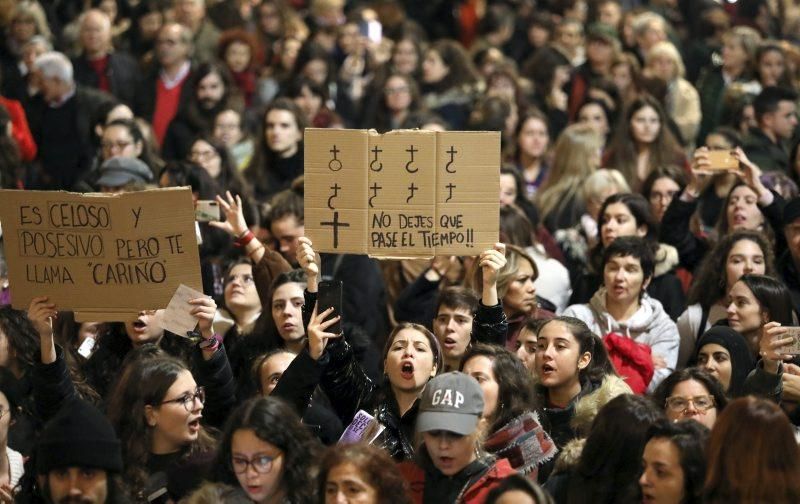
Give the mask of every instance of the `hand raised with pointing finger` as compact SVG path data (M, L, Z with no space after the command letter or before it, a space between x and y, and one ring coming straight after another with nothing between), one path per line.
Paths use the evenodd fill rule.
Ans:
M318 279L321 269L321 263L320 256L314 251L311 240L303 236L298 239L298 246L296 254L297 262L306 274L307 280L307 288L308 292L313 293L317 292Z

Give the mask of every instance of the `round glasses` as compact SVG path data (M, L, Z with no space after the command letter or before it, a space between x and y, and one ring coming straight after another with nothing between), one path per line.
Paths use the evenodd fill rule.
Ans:
M260 474L266 474L270 472L273 466L274 459L275 460L282 455L272 457L265 455L259 455L251 459L236 456L232 457L231 462L232 468L236 474L245 474L251 465L255 471Z
M191 413L194 409L195 401L199 401L201 405L205 403L205 391L203 387L198 387L194 393L187 393L177 398L163 401L159 404L163 405L170 403L183 404L183 405L187 412Z
M703 396L686 397L676 396L670 397L666 399L666 407L676 413L682 413L688 409L690 402L696 410L703 412L715 407L715 401L713 396L709 395L701 395Z

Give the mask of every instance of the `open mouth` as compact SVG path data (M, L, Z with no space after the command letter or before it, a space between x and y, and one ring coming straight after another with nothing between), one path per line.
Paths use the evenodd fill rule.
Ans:
M447 336L444 340L443 346L449 348L455 347L456 343L457 343L455 339L448 337Z
M190 431L195 432L199 431L201 425L200 422L200 417L199 417L194 420L190 421L188 424Z
M401 366L401 377L404 379L413 379L414 375L414 365L410 362L404 362Z
M142 330L147 327L146 323L138 319L137 319L132 324L134 328L138 330Z
M542 375L548 375L555 372L555 368L549 364L543 364L541 368Z

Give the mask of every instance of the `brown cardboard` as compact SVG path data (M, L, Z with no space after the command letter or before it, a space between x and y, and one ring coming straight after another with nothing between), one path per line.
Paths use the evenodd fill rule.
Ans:
M435 232L436 164L436 137L433 131L409 131L394 131L381 135L373 132L370 136L370 168L368 172L371 205L369 209L367 242L369 255L376 257L430 257L436 254L434 247L424 245L421 232Z
M478 255L482 249L491 248L498 239L499 201L500 132L435 132L416 130L399 130L380 135L373 131L354 130L305 129L305 232L319 252L359 253L381 258L417 258L438 255ZM333 243L333 223L347 223L347 227L338 226L337 244ZM335 205L328 204L337 184ZM333 146L337 149L334 161Z
M448 246L437 246L437 255L477 255L483 250L492 248L499 238L499 192L500 132L442 132L437 134L437 210L436 219L438 240L450 242Z
M366 175L367 163L368 134L366 130L308 129L304 136L304 162L305 184L304 223L306 236L310 236L316 250L343 253L366 254L367 250L364 238L366 231L367 179Z
M27 309L32 297L47 296L62 310L73 310L80 321L121 321L134 319L140 310L165 308L180 283L202 291L191 189L187 188L170 188L115 195L99 194L86 195L66 192L0 190L0 214L13 308Z

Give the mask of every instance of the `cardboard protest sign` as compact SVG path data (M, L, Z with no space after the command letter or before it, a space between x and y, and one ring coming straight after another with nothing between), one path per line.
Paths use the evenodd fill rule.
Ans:
M324 252L368 254L377 258L430 257L437 255L477 255L482 250L492 247L498 238L499 215L500 132L437 132L414 130L393 131L382 135L373 131L359 130L305 129L305 233L313 242L316 250Z
M367 181L366 172L368 137L365 131L351 130L336 130L338 134L328 135L333 130L316 129L306 130L304 155L305 193L304 214L306 235L317 237L312 240L317 251L335 250L341 253L366 254L367 248L363 238L366 232L367 214Z
M187 188L171 188L115 195L97 194L88 195L50 191L0 191L0 221L3 227L5 250L13 307L26 310L33 297L46 295L62 310L73 310L80 321L121 321L134 319L140 310L165 308L180 283L202 291L191 189Z

